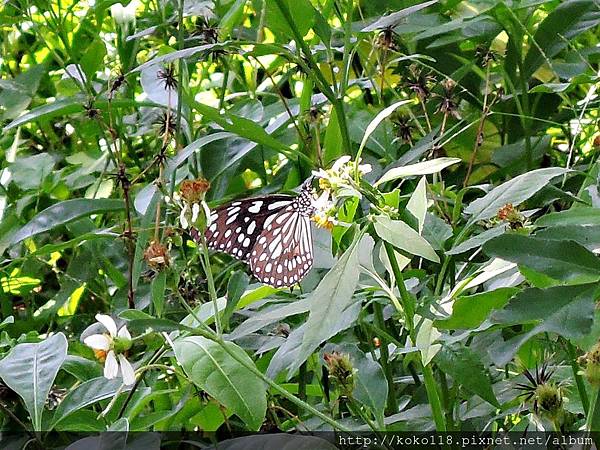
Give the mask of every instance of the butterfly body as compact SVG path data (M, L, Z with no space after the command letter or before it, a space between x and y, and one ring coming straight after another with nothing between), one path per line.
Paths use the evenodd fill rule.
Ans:
M248 264L254 276L262 282L275 287L287 287L292 286L301 280L313 265L313 252L310 219L314 212L312 192L309 183L304 183L299 196L277 194L235 201L220 207L211 213L211 225L207 228L205 235L209 248L226 253Z

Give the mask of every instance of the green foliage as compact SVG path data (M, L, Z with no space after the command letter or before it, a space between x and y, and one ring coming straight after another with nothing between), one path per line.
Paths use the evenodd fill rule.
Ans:
M222 438L243 431L346 430L556 430L600 430L598 392L582 377L600 333L596 306L600 276L600 181L597 84L600 10L595 0L501 2L321 0L107 2L15 0L1 3L0 136L0 419L2 430L34 432L42 442L46 431L168 430L203 431ZM259 284L245 263L220 252L209 251L202 236L212 210L235 199L291 192L314 173L314 193L330 200L313 218L314 268L291 290ZM525 369L538 374L536 367L551 367L549 385L560 387L562 411L550 419L516 389ZM219 448L284 446L277 436L260 435L217 443ZM330 448L329 443L295 435L294 448ZM195 192L184 189L194 179Z

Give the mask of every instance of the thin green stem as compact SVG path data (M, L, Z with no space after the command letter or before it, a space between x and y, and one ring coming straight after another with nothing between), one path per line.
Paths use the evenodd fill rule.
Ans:
M199 233L202 247L201 251L202 255L202 259L201 259L206 276L209 290L209 295L213 304L215 326L218 337L222 336L222 329L219 309L218 306L218 300L214 283L213 273L212 275L207 243L204 233Z
M446 432L446 424L441 401L431 367L430 365L423 365L423 373L425 386L428 398L437 432Z
M589 410L590 406L589 399L586 390L585 384L583 379L581 375L579 375L579 366L576 360L576 350L572 343L569 340L565 339L567 350L569 357L569 363L570 363L580 399L585 413L587 414Z

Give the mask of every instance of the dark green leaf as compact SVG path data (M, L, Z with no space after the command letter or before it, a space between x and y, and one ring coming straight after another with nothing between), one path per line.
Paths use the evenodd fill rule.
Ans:
M251 430L258 430L263 422L266 411L266 389L262 381L225 351L219 344L200 336L191 336L175 341L174 349L177 359L188 375L193 383L202 389L241 418ZM230 351L235 353L237 357L244 360L250 366L255 364L243 350L231 342L225 342Z
M511 233L497 237L487 242L484 246L484 251L488 254L525 266L560 281L565 284L582 284L600 280L600 259L584 247L573 241L560 241L543 239Z
M38 214L27 224L14 234L11 240L11 246L26 239L59 226L89 215L122 210L124 206L123 200L109 199L88 199L80 198L78 199L67 200L53 205Z
M39 343L26 343L20 344L13 348L9 354L0 361L0 376L6 385L18 394L23 400L30 414L34 429L41 430L42 426L42 414L46 400L59 370L67 354L67 339L63 333L58 333Z

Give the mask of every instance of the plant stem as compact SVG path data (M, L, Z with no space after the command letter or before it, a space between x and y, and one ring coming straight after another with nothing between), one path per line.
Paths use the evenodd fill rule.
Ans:
M198 233L199 235L202 247L201 251L203 255L201 259L205 273L206 274L210 297L213 304L215 326L218 337L222 336L222 329L219 309L218 306L218 301L212 273L206 239L203 233Z
M589 411L590 405L588 396L586 390L585 384L583 379L579 373L579 366L576 360L576 350L572 343L569 340L565 339L567 350L569 357L569 362L571 366L576 384L579 396L581 400L582 406L586 415Z
M380 350L381 356L379 360L383 369L387 381L388 387L387 407L388 413L393 414L398 413L398 406L396 397L392 371L388 361L389 359L388 344L387 339L385 339L383 335ZM375 321L379 328L385 328L385 324L383 314L382 305L374 300L373 305Z
M433 373L430 365L423 365L423 369L424 381L427 394L437 432L446 432L446 425L442 406Z

